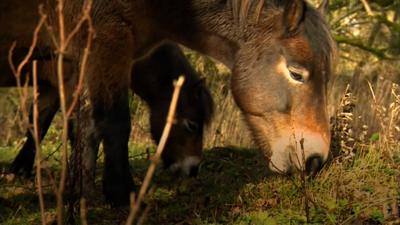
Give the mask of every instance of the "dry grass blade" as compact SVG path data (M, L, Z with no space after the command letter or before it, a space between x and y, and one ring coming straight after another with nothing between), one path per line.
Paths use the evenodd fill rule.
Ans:
M307 223L311 222L310 221L310 213L309 200L307 190L306 170L305 150L304 147L304 138L301 138L300 141L299 140L302 156L302 163L303 167L301 170L301 180L304 197L304 207L306 214Z
M366 11L369 16L374 16L374 14L370 7L368 2L366 1L368 0L361 0L362 3Z

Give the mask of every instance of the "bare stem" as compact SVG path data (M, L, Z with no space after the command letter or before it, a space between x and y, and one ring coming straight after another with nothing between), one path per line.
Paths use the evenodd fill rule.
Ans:
M17 67L15 66L12 58L14 50L16 46L16 42L13 43L9 51L8 56L8 61L12 71L16 79L17 87L20 101L20 105L24 123L28 128L32 134L35 143L36 153L36 181L38 190L39 206L40 204L41 221L43 225L47 224L46 223L45 216L45 209L44 204L42 187L41 166L41 152L39 136L38 119L39 114L38 105L38 95L37 72L37 62L33 61L32 69L33 79L33 100L34 98L33 107L33 130L29 123L28 111L26 107L26 102L28 95L28 88L29 75L27 78L23 87L22 88L21 77L23 68L30 62L31 58L36 47L39 36L39 33L42 27L45 22L47 17L45 14L41 13L40 19L34 30L31 44L29 48L28 52L23 59L18 65ZM41 6L39 6L39 11L41 11Z
M40 206L41 218L42 225L46 224L45 214L45 210L43 196L42 185L41 162L41 149L39 137L39 130L38 119L39 115L38 104L38 96L37 71L37 62L35 59L33 62L33 72L32 70L33 78L33 135L35 144L36 152L36 179L38 191L39 202Z
M361 0L362 3L366 11L369 16L374 16L374 14L372 10L371 9L371 8L368 3L367 0Z
M59 89L60 106L63 118L62 143L62 161L61 176L59 185L57 193L57 224L62 225L63 221L63 194L65 186L67 166L67 157L68 151L67 147L68 137L68 120L66 110L66 102L64 86L63 62L65 49L66 49L65 40L64 13L63 15L64 0L58 0L57 9L58 14L59 30L59 45L57 61L57 74Z
M74 109L82 87L83 80L91 46L94 31L90 15L92 0L85 0L82 11L82 16L71 32L68 34L65 33L65 25L63 8L64 4L64 0L58 0L57 10L58 8L59 36L57 66L57 73L59 89L60 105L63 118L62 147L62 165L61 176L59 186L57 193L57 224L62 225L63 209L63 195L66 181L68 149L68 121ZM63 65L65 52L72 40L81 29L85 22L87 22L88 26L87 40L83 55L81 59L79 74L79 79L76 90L73 95L72 102L68 108L67 106L64 79Z
M81 198L80 203L80 214L81 224L84 225L88 225L87 218L87 209L86 200L83 198Z
M84 50L84 53L81 60L80 66L78 83L75 92L74 91L72 102L68 110L67 115L69 118L74 110L79 98L78 98L83 86L83 82L89 56L93 38L94 32L94 30L90 14L92 4L92 0L87 0L87 2L85 5L83 16L81 20L82 22L87 21L88 25L88 33L87 37L86 46ZM72 38L71 34L75 34L76 33L71 33L68 37L68 43L70 38ZM75 27L81 26L81 23L77 23L79 24Z
M29 76L26 80L24 86L22 86L21 79L22 71L25 66L30 60L37 43L39 33L47 17L45 14L41 14L40 20L34 30L31 44L29 48L28 52L21 62L20 62L16 68L12 58L13 52L17 44L15 41L10 48L8 55L8 61L11 69L16 79L18 93L20 101L20 105L23 119L24 126L29 126L29 121L28 110L26 109L27 91L27 87ZM41 8L39 5L39 9Z
M125 225L131 225L133 222L141 204L147 191L154 173L157 166L160 160L161 155L164 149L169 133L174 121L175 112L179 96L180 90L182 86L184 81L184 77L180 76L176 83L174 84L175 86L166 122L161 138L157 147L156 152L152 159L151 163L148 169L142 185L140 189L139 194L131 210Z
M304 138L301 138L299 142L300 144L302 155L302 163L303 167L301 170L301 175L302 187L304 195L304 204L306 215L307 223L311 222L310 221L309 198L307 190L307 184L305 167L306 167L305 153L304 146Z

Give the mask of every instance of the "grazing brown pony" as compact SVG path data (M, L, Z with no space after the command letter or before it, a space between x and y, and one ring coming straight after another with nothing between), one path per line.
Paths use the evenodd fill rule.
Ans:
M105 166L103 178L103 189L106 199L114 204L127 204L133 184L128 161L128 142L130 130L129 122L128 93L131 68L132 63L162 41L168 39L182 44L220 60L232 70L232 90L236 103L242 111L257 143L265 153L271 169L280 173L288 173L298 170L305 170L309 173L315 173L320 170L329 153L330 136L326 109L327 83L331 74L331 64L334 53L334 45L328 28L321 13L303 0L148 0L144 1L136 0L112 1L98 0L93 2L91 15L96 33L86 71L85 91L83 97L91 106L80 112L82 125L79 136L81 142L75 149L94 155L101 140L103 142L105 157ZM0 8L11 5L2 17L17 15L1 21L0 28L2 37L4 32L18 32L20 28L13 20L21 20L30 15L29 9L36 9L35 1L19 3L9 0L1 0ZM86 43L84 30L79 38L73 40L70 47L64 54L76 72ZM81 10L83 4L81 0L66 0L64 11L67 31L72 29L74 19ZM44 51L51 48L50 38L43 33L38 49ZM50 15L49 22L56 29L58 21ZM86 179L84 186L94 185L94 180ZM53 6L47 6L47 12L55 15ZM87 166L84 171L94 170ZM0 56L6 54L0 51Z
M151 118L150 116L151 132L154 140L158 142L164 127L169 105L174 88L173 83L180 75L184 76L186 81L182 87L180 100L177 107L176 121L172 127L169 138L166 144L166 148L162 155L165 166L175 170L180 170L188 175L195 175L201 158L202 152L203 128L210 120L213 110L213 101L209 91L203 81L193 69L181 50L177 45L170 43L165 43L158 47L147 56L134 64L132 71L131 90L147 103L150 109ZM44 137L55 114L59 108L58 95L52 91L57 89L49 81L54 74L46 70L40 72L40 86L39 105L41 109L38 119L41 139ZM21 172L28 176L31 174L35 155L35 148L34 139L30 132L26 132L27 140L15 159L11 166L11 171L16 174ZM11 82L6 86L11 86L12 75L8 74ZM0 88L7 85L0 83ZM4 72L7 68L2 68ZM2 74L4 79L6 74ZM71 129L70 134L74 134Z
M174 90L173 81L182 75L186 78L181 90L176 113L176 120L169 135L169 137L162 155L164 165L174 170L180 170L188 175L196 175L201 158L202 152L203 129L205 125L209 123L213 112L213 101L209 91L205 84L204 79L200 79L187 60L180 48L173 44L166 43L158 47L145 58L136 62L133 67L131 85L134 93L141 97L150 106L150 120L152 137L158 142L160 139L165 124L171 98Z

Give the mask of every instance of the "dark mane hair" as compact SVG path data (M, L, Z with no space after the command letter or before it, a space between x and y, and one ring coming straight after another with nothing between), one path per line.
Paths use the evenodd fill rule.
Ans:
M317 58L323 60L323 65L326 65L325 71L329 74L331 74L332 67L336 57L336 46L334 41L331 36L329 29L329 26L326 22L322 13L304 0L304 15L301 22L304 24L305 33ZM241 27L243 27L249 19L254 18L256 23L265 9L273 9L271 10L281 9L282 10L288 1L294 1L292 0L271 0L267 1L263 0L228 0L227 3L231 10L236 23Z
M253 10L254 8L254 15L257 21L262 10L264 3L265 0L228 0L227 3L231 9L235 20L237 22L242 26L246 22L248 15L252 8Z
M337 51L335 42L332 37L330 32L329 27L320 11L316 9L312 6L306 2L305 14L303 22L304 23L305 33L314 52L314 53L318 59L322 60L322 64L327 67L322 69L328 73L327 75L328 79L331 74L332 68L334 63L335 63Z

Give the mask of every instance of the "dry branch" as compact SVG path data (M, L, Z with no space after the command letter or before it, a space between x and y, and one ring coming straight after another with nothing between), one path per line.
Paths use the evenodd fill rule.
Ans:
M130 213L126 222L126 225L131 225L134 221L137 213L147 191L154 173L157 166L160 160L161 155L163 151L170 132L172 126L174 121L175 113L180 91L184 81L184 77L181 75L175 84L174 83L175 87L172 98L168 113L167 119L161 138L157 147L156 152L152 159L151 163L148 169L142 185L140 189L139 194L137 198L132 206Z
M41 219L42 225L46 225L45 212L42 187L41 161L41 150L39 136L39 130L38 119L39 115L38 104L38 98L39 92L38 94L37 73L37 62L35 59L33 62L33 69L32 73L33 77L33 135L35 144L36 152L35 158L36 160L36 180L38 192L39 202L41 215Z
M29 76L26 80L24 85L24 89L22 88L21 79L22 71L24 67L28 64L31 59L32 55L37 43L38 39L39 33L47 17L45 14L41 14L40 20L34 30L31 44L29 48L28 52L21 62L20 62L16 68L12 58L14 50L17 44L15 41L9 49L8 56L8 62L13 73L16 79L18 93L20 101L20 105L24 123L24 125L29 127L29 120L28 111L26 107L26 102L28 94L27 89ZM41 11L41 6L39 6L39 11Z
M24 87L22 87L21 82L21 77L23 68L30 62L31 58L36 47L39 36L39 33L47 17L45 14L41 13L41 15L38 23L34 30L31 44L29 48L28 52L23 59L16 68L12 58L14 50L17 44L16 42L13 43L9 51L8 57L8 61L11 69L16 79L17 87L20 101L20 105L24 123L28 128L32 134L34 140L36 151L36 183L38 192L39 204L40 208L41 220L42 224L45 225L46 223L45 216L45 212L42 187L41 170L41 154L39 133L38 116L39 118L38 101L37 66L37 62L33 61L32 69L33 81L33 130L29 123L29 118L28 111L26 107L26 102L28 95L28 77L25 82ZM42 11L42 7L39 5L39 11Z
M63 9L64 5L64 0L58 0L58 5L57 3L59 37L57 63L57 74L59 89L60 104L63 120L62 143L63 141L62 150L62 165L61 176L57 194L57 224L62 225L63 217L63 195L66 181L68 149L67 150L68 142L68 124L69 118L73 111L76 104L83 81L85 70L93 36L93 28L90 16L90 13L92 4L92 0L88 0L83 3L82 16L69 34L65 34L65 28L64 13ZM68 108L66 101L63 68L64 70L64 59L65 51L72 40L81 29L82 26L86 21L88 25L87 41L81 61L80 67L78 87L74 94L72 101L72 105Z

